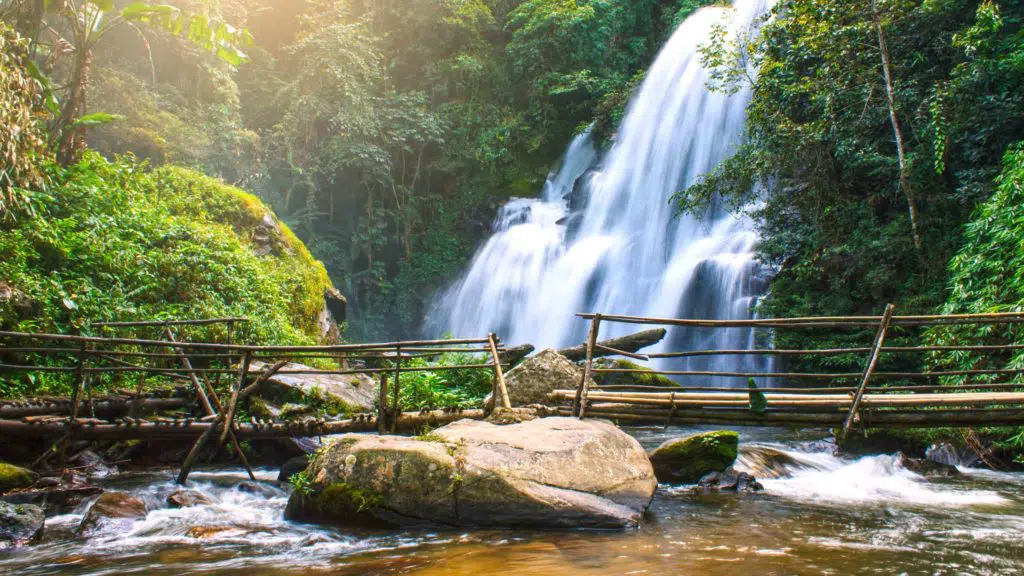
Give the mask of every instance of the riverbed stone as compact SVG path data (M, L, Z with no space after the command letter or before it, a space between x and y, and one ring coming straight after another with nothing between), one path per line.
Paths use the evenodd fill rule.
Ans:
M0 462L0 493L6 492L11 490L31 487L39 477L36 473L28 469L7 463Z
M302 456L297 456L289 459L282 464L277 479L278 482L288 482L292 475L299 473L306 469L309 463L309 458L304 455Z
M213 500L200 492L193 490L176 490L167 496L166 503L173 508L184 508L203 505L209 505L213 504Z
M337 412L359 412L372 410L377 397L378 385L374 379L365 374L277 374L269 378L261 387L259 394L285 400L298 397L306 401L316 401ZM282 366L281 371L311 371L317 369L306 365L295 363L289 363ZM250 372L254 377L269 366L265 362L253 361L250 366Z
M701 491L710 492L730 491L733 492L757 492L763 490L763 486L758 482L754 476L748 473L739 471L730 466L723 471L710 472L701 477L698 482L698 487Z
M696 483L707 473L724 471L734 463L738 453L738 432L724 430L703 433L681 438L668 440L648 454L659 483L684 484Z
M547 403L548 394L557 389L574 389L578 386L582 373L582 368L553 349L544 349L521 363L505 374L506 387L513 407ZM485 401L485 406L489 408L493 405L493 398L489 394Z
M45 515L41 507L29 504L11 504L0 500L0 549L19 546L36 542L42 535L44 529Z
M904 468L916 474L928 477L950 477L959 476L961 473L955 466L926 459L910 457L900 451L897 456L898 463Z
M346 434L326 446L304 472L310 486L297 488L289 500L286 515L290 519L341 524L488 526L562 528L619 528L636 526L657 488L653 470L639 442L607 421L554 417L501 426L481 421L461 420L419 437Z
M142 499L123 492L106 492L99 497L90 507L79 526L79 531L89 531L112 524L128 526L134 520L147 517L148 507Z

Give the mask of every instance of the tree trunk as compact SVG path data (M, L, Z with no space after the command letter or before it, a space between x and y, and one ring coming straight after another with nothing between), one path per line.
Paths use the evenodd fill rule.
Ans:
M874 4L874 21L877 33L887 97L887 103L896 144L900 174L899 176L900 186L907 200L914 244L918 253L922 253L922 244L918 224L918 213L915 199L907 171L903 134L896 109L890 60L886 37L876 0Z

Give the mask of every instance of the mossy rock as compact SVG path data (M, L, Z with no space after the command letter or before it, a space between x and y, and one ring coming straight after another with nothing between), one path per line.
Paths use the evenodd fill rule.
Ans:
M0 493L21 488L27 488L33 485L38 478L38 474L28 469L6 463L0 462Z
M594 361L594 368L639 370L643 372L615 373L593 373L593 379L597 385L618 385L651 386L670 388L680 387L678 383L663 375L654 373L650 368L627 360L617 359L599 358Z
M732 465L737 458L739 436L737 432L724 430L698 434L687 437L668 440L648 454L657 478L660 483L685 484L696 483L701 477L711 472L722 472Z
M568 528L613 528L636 527L657 486L653 471L639 442L606 421L569 418L546 418L501 426L475 420L461 420L416 438L359 434L349 434L326 445L299 478L293 477L293 490L285 514L288 519L326 523L398 526L421 525Z

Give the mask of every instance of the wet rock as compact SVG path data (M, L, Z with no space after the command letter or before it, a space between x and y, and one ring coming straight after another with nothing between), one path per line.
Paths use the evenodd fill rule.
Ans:
M213 504L213 500L207 496L197 491L191 490L177 490L168 495L165 502L170 506L176 508L183 508L204 505L209 505Z
M552 349L545 349L526 360L505 374L506 386L512 406L523 406L531 404L541 404L546 402L548 394L557 389L576 388L582 375L582 369L576 364ZM494 404L490 394L485 400L485 406L489 408Z
M288 482L292 475L304 471L309 464L309 458L305 456L298 456L289 459L282 465L277 479L280 482Z
M250 481L245 481L238 484L236 488L242 492L267 498L273 498L283 496L284 492L274 487L262 483Z
M949 443L943 442L938 444L934 444L926 450L926 458L931 461L951 466L957 466L974 467L978 465L980 460L976 454L968 448L958 448Z
M83 470L89 477L98 478L102 478L107 476L113 472L113 468L107 464L105 460L96 453L90 450L82 450L70 461L77 467Z
M196 526L188 529L185 535L192 538L201 539L205 539L226 533L234 533L241 534L242 530L238 528L230 526Z
M350 412L371 411L376 400L378 388L377 382L367 374L330 375L320 374L278 374L267 380L260 391L261 395L276 397L286 397L298 395L306 400L320 403L336 412ZM280 370L291 371L316 370L310 366L294 363L288 363ZM266 363L255 361L250 365L250 371L254 376L267 367Z
M792 456L778 449L767 446L744 446L739 448L738 461L756 477L767 478L786 478L795 470L806 468L807 466Z
M433 431L427 438L347 434L327 445L308 468L313 485L293 492L286 511L287 518L328 523L351 523L395 525L438 524L453 526L484 526L570 528L590 527L617 528L636 526L657 488L653 470L639 442L606 421L553 417L504 426L464 419Z
M123 526L128 527L134 520L143 518L147 515L148 507L142 499L123 492L108 492L101 495L91 506L79 526L79 532L89 531L110 525Z
M659 482L666 483L686 484L698 482L708 472L721 472L733 464L738 454L738 433L731 431L714 431L666 441L648 454Z
M901 452L897 456L897 463L904 468L918 475L929 477L949 477L958 476L962 473L954 466L932 461L927 459L915 458L910 457Z
M38 474L28 469L6 463L0 462L0 493L6 492L12 490L31 487L39 477Z
M730 466L723 471L710 472L701 477L698 483L698 490L708 492L731 491L738 492L757 492L763 490L763 486L758 482L754 476L748 473L738 471Z
M43 477L35 482L34 487L42 489L43 488L54 488L60 486L62 482L59 477Z
M45 517L43 509L38 506L27 504L11 504L0 500L0 549L8 547L14 547L36 542L41 538L44 527Z
M62 485L51 488L34 487L34 489L11 493L0 496L0 500L13 504L30 504L42 507L48 515L66 514L71 512L87 499L103 492L101 488L89 485Z

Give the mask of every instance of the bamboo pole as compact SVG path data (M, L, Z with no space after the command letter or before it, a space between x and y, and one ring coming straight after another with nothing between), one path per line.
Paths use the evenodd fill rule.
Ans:
M392 434L396 432L400 415L400 379L402 358L401 357L401 346L395 346L394 384L392 392L393 396L393 406L391 412L393 416L390 425L390 431Z
M600 323L602 319L602 314L596 314L592 320L587 342L586 351L585 363L574 406L574 412L582 420L585 414L589 383L593 369L594 349L598 336Z
M493 360L495 382L499 392L501 401L503 408L508 409L512 408L503 373L500 358L498 354L496 336L494 333L490 333L488 337L489 341L491 356Z
M388 402L387 387L388 373L381 374L378 402L377 431L379 435L384 435L387 431L387 406Z
M215 318L191 320L154 320L132 321L110 322L99 322L90 324L94 327L144 327L161 326L200 325L207 325L220 323L249 322L248 318L242 317L227 317L225 318Z
M655 324L680 326L752 328L759 327L863 327L877 325L883 317L873 316L794 317L789 318L733 320L680 319L619 315L601 315L606 321L636 324ZM1024 322L1024 312L894 316L890 324L897 326L923 326L941 324L1004 323ZM597 314L591 313L579 313L575 316L585 319L593 319Z
M855 394L847 417L844 423L838 440L840 445L844 443L854 423L859 420L858 412L867 386L878 359L880 349L883 345L892 317L894 306L890 303L885 308L875 340L871 354L866 364L863 378Z
M66 434L59 440L58 461L58 467L63 470L66 464L67 446L74 438L74 428L73 424L77 417L79 409L79 397L86 377L85 370L86 355L85 352L88 348L88 342L82 342L80 345L80 352L77 361L75 380L71 398L71 409L68 421L69 426Z

